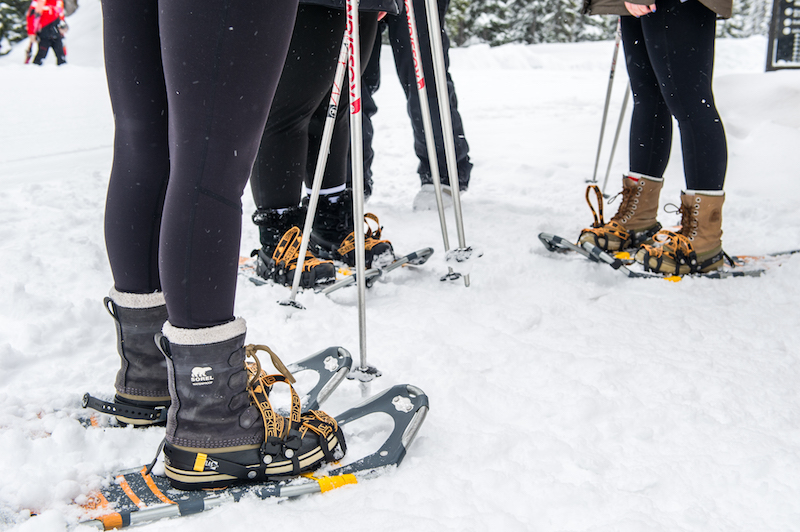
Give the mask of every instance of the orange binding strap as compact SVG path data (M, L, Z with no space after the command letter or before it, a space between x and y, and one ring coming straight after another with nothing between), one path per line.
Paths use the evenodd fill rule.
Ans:
M592 225L593 228L599 228L605 225L603 214L603 197L600 188L596 185L588 185L586 192L586 200L593 214L594 222ZM590 196L590 191L594 190L598 207L597 206L597 212L592 204Z

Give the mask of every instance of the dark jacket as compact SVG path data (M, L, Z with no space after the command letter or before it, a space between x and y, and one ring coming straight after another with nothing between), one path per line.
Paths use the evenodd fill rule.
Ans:
M396 15L401 12L400 3L396 0L361 0L359 3L359 11L386 12L391 15ZM340 10L345 10L346 6L346 0L300 0L300 4L308 4L319 5Z
M630 15L625 6L623 0L585 0L582 11L584 14L597 15L611 14L614 15ZM698 0L704 5L716 13L721 18L730 18L732 14L732 10L733 0ZM629 0L630 3L642 5L652 5L656 0ZM696 0L686 0L689 1L698 1Z

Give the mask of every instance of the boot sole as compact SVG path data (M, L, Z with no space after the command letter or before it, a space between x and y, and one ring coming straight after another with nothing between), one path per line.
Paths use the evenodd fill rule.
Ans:
M170 481L171 486L176 489L187 491L225 488L237 484L252 482L264 482L263 477L259 480L240 478L226 474L209 471L197 471L165 464L165 472ZM254 478L261 472L265 473L267 480L284 480L294 478L292 460L284 460L279 462L274 462L264 467L260 464L244 466L251 470ZM317 468L325 462L325 452L318 446L298 458L300 474ZM329 451L333 453L339 444L339 440L334 433L327 437ZM210 454L206 457L210 460L224 457L224 452L219 455Z

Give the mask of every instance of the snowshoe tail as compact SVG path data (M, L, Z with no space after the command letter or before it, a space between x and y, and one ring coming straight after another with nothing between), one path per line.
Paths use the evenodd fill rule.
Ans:
M397 258L387 265L381 268L370 268L365 271L366 283L369 288L376 279L384 274L406 265L413 266L418 266L424 264L430 257L433 253L433 249L428 247L407 254ZM341 288L355 284L357 279L356 274L353 273L320 290L320 293L327 295Z
M694 273L681 276L677 275L664 275L656 273L638 271L628 268L626 260L613 256L607 252L590 243L586 242L582 245L588 253L598 262L608 265L630 278L650 278L661 279L676 282L685 277L699 277L713 279L722 279L738 277L760 277L766 270L760 268L756 269L739 270L735 269L729 270L717 270L701 273Z
M543 232L538 235L539 239L548 250L552 252L560 252L562 253L570 251L576 252L590 260L594 261L598 260L590 254L587 250L560 236Z

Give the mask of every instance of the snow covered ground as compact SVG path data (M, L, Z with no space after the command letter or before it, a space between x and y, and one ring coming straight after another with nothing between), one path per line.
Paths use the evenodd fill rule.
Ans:
M356 531L391 530L649 531L786 531L800 528L800 367L799 256L760 278L671 282L629 280L611 270L547 253L535 236L542 230L574 238L592 219L582 195L592 171L613 46L612 42L453 49L452 68L475 168L470 189L463 197L467 242L485 251L472 270L471 287L438 281L446 269L436 213L410 209L417 187L409 121L387 52L376 124L375 193L367 208L377 214L398 251L433 246L437 252L423 268L397 272L368 291L368 360L385 373L372 390L403 382L415 383L430 395L431 413L401 468L366 484L287 502L248 500L198 516L150 525L147 530L196 531L279 527L290 531L328 526ZM83 429L76 420L83 392L111 395L118 365L113 324L101 304L112 282L105 255L102 228L104 194L111 161L113 122L103 73L99 0L85 0L70 21L68 66L57 68L52 55L43 68L22 65L22 47L0 59L0 256L0 529L60 531L78 521L71 501L108 480L107 473L151 459L163 430ZM800 248L800 72L764 73L766 39L718 40L715 88L730 148L723 242L731 255ZM248 320L250 341L268 344L288 363L329 345L343 345L358 357L356 292L344 290L330 298L303 292L298 299L308 310L289 313L275 302L288 294L284 287L257 287L241 278L236 313ZM676 203L683 181L677 140L661 201ZM361 398L357 385L346 381L325 407L335 415ZM257 232L249 221L253 201L245 195L243 253L257 246ZM624 91L625 75L619 71L612 102L608 147ZM616 190L628 154L621 141L608 189ZM675 215L663 214L662 223L676 223Z

